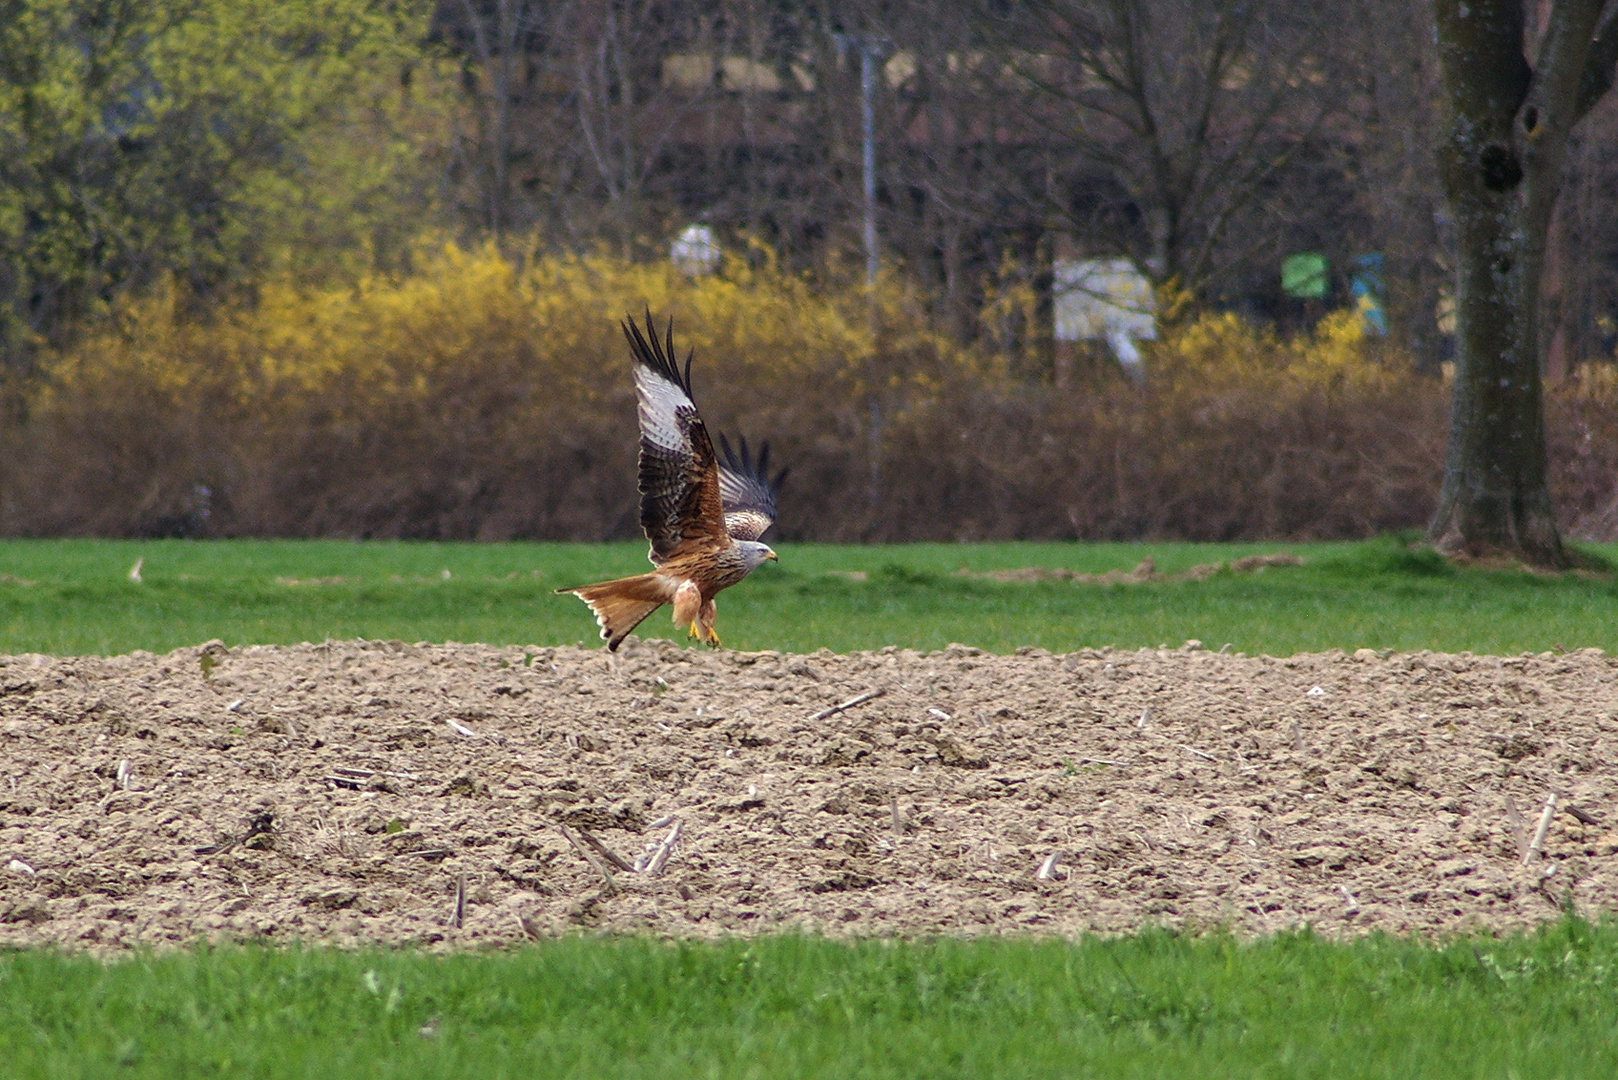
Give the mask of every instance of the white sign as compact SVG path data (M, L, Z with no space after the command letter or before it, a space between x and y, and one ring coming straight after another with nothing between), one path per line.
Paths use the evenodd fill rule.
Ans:
M1149 280L1127 259L1103 260L1057 260L1054 266L1055 337L1057 341L1072 341L1126 338L1136 340L1156 339L1155 295Z
M1155 294L1149 280L1127 259L1102 260L1056 260L1054 267L1054 306L1055 338L1058 342L1105 339L1122 369L1138 385L1144 384L1146 371L1135 341L1156 339Z
M713 273L720 261L721 251L713 231L708 225L690 225L671 243L670 254L671 260L679 270L690 276L702 276Z

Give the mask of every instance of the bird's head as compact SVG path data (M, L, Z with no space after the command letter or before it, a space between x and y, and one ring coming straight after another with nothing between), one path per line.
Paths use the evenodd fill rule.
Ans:
M778 561L778 556L768 545L754 541L739 541L738 544L745 568L750 572L766 561Z

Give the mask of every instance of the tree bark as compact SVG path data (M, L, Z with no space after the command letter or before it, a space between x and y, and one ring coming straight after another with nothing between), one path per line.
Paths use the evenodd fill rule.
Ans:
M1440 151L1441 172L1455 227L1458 268L1456 287L1457 344L1448 453L1438 507L1428 535L1440 550L1475 555L1508 555L1541 566L1564 567L1571 561L1560 539L1549 492L1539 333L1540 292L1547 233L1560 186L1568 137L1575 123L1610 85L1618 32L1611 17L1596 34L1604 0L1558 0L1551 6L1531 64L1524 54L1524 12L1521 0L1435 0L1449 133Z

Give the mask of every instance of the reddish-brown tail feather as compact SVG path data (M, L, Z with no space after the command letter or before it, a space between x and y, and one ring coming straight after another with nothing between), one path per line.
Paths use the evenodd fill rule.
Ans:
M576 595L586 602L596 617L603 639L607 641L609 650L616 651L624 639L634 628L667 600L667 588L663 580L656 573L638 576L556 591Z

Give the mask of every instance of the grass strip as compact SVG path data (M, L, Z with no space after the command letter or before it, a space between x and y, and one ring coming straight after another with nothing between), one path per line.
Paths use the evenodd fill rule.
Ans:
M8 1078L255 1076L265 1078L635 1077L946 1078L1018 1077L1335 1078L1609 1077L1618 1074L1618 929L1570 919L1527 936L1432 945L1380 936L1336 944L1303 932L1254 941L1153 931L1122 939L1068 942L1009 939L839 942L792 936L708 943L575 937L484 955L231 946L142 956L110 962L46 951L0 953L0 1061Z
M1176 646L1193 637L1211 648L1280 655L1337 648L1463 651L1503 654L1594 646L1618 653L1618 590L1609 576L1457 568L1435 555L1388 538L1356 543L1286 544L926 544L891 546L781 545L782 565L768 566L720 598L720 630L728 647L801 652L906 647L929 650L957 641L987 649ZM218 638L232 645L365 638L545 645L597 642L593 620L576 598L553 595L554 588L643 571L645 545L490 544L312 541L51 541L0 541L0 652L101 653L167 649ZM1282 549L1304 556L1308 565L1149 583L1004 582L970 575L1036 565L1092 573L1129 570L1149 558L1163 574ZM642 624L642 635L676 637L664 612ZM1588 549L1595 554L1618 558L1618 547ZM141 582L127 575L140 559Z

